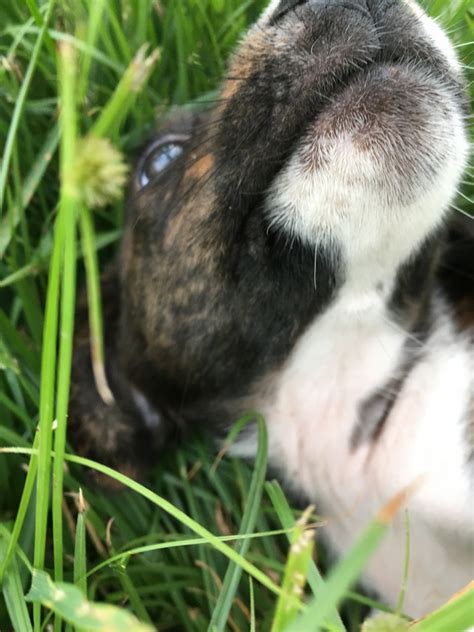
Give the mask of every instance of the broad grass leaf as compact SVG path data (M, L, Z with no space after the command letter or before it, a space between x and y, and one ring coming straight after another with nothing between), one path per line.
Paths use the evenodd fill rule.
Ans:
M68 622L80 628L92 631L115 632L151 632L155 629L147 624L142 623L126 610L107 604L99 604L87 601L80 588L68 583L54 583L48 574L43 571L34 571L32 585L30 590L26 597L26 601L40 603Z

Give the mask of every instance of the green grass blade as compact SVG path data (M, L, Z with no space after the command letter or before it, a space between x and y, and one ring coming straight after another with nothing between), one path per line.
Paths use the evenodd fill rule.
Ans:
M91 344L91 353L92 365L97 389L104 402L111 403L114 399L109 387L106 376L103 335L103 321L99 270L94 229L91 213L87 207L83 205L80 216L81 239L86 271L89 321Z
M39 443L39 437L37 432L33 444L33 451L30 458L27 474L19 506L17 511L14 525L5 555L0 566L0 586L14 554L23 526L29 505L31 500L37 472L37 450Z
M63 574L63 526L62 519L64 456L72 358L76 280L76 222L78 210L78 195L75 183L75 168L77 124L75 99L76 67L74 49L65 43L59 48L58 59L59 82L61 103L61 141L60 164L61 187L59 212L64 224L64 234L62 276L59 358L57 386L56 417L57 426L54 445L55 453L53 471L52 517L53 525L55 579L62 582Z
M467 590L451 601L446 605L428 616L421 621L413 625L410 629L414 632L434 632L461 631L466 632L474 627L474 588L472 584Z
M9 169L20 121L24 108L26 99L30 86L38 61L39 56L47 31L47 27L55 4L55 0L49 0L48 6L44 22L41 28L31 56L31 58L16 101L12 119L10 124L0 167L0 213L3 207L8 174Z
M76 525L74 555L74 583L82 592L84 596L87 596L87 563L86 540L85 513L85 507L82 492L82 490L79 491L78 508L78 513Z
M12 558L5 575L2 588L5 602L12 626L15 632L32 632L32 626L24 595L19 572L16 560ZM0 535L0 559L4 559L9 548L5 538Z
M30 202L35 192L40 184L45 172L53 157L59 142L59 126L54 124L47 136L41 149L29 173L25 179L22 186L21 204L15 204L11 213L12 217L4 217L0 222L0 260L4 257L6 250L14 236L13 228L16 228L20 221L22 212Z
M61 261L63 250L66 218L61 214L56 221L56 226L53 251L51 260L47 295L43 339L39 423L37 498L36 515L34 565L37 569L42 569L44 564L49 503L52 437L56 368L56 351L58 324L59 287L60 281ZM35 630L40 630L40 610L35 606Z
M120 552L105 560L90 570L86 575L90 576L104 568L111 565L122 564L132 556L150 552L175 548L194 546L210 543L206 538L195 538L189 539L175 537L171 542L165 542L137 547ZM282 529L280 530L252 534L221 536L216 537L222 542L238 542L245 539L254 540L288 534L287 530Z
M295 520L285 495L281 487L277 481L273 481L266 484L266 490L282 525L286 529L292 528L295 524ZM308 576L308 581L314 595L318 594L325 589L325 582L320 573L314 561L310 561ZM336 607L332 607L328 613L327 622L339 630L345 631L345 627L339 614Z
M92 57L89 52L91 50L95 47L98 34L101 24L101 20L103 17L106 0L95 0L91 5L90 11L88 17L88 24L86 40L87 50L83 55L80 72L79 81L77 92L79 102L83 100L87 92L88 85L91 66L92 61Z
M255 598L253 581L251 577L249 577L249 582L250 604L250 615L251 619L250 624L250 632L256 632L255 608Z
M274 620L272 626L272 632L283 632L291 625L298 615L298 609L292 601L287 599L286 595L293 595L300 599L303 597L305 587L310 563L313 555L315 530L306 528L308 518L314 508L310 507L296 524L296 528L291 537L291 544L284 575L282 586L286 596L280 596L278 600Z
M80 216L81 237L86 269L88 304L89 302L89 323L90 329L92 365L97 389L104 402L108 404L112 403L114 399L106 378L104 359L103 325L100 282L95 234L92 216L88 208L83 206ZM117 134L123 121L134 102L137 95L143 88L156 61L157 55L145 56L145 48L142 48L130 65L91 130L91 134L98 137L112 136Z
M0 425L0 439L9 445L14 445L24 447L28 447L30 444L30 442L24 439L19 435L15 432L5 427ZM0 403L3 403L3 396L0 396ZM2 557L2 565L5 558Z
M371 555L376 549L386 532L388 525L376 521L364 532L354 547L330 575L326 581L324 589L319 594L308 606L308 611L296 620L287 632L297 632L310 629L315 632L321 630L330 610L337 607L347 591L357 579L365 566Z
M250 534L254 529L260 507L267 466L268 444L267 432L265 422L261 416L256 416L255 420L258 428L258 446L251 483L248 495L248 504L242 517L239 534ZM209 632L214 632L214 630L223 631L225 628L242 572L242 568L238 564L230 563L227 569L222 588L208 628ZM245 557L250 543L250 539L244 539L236 549L240 555Z
M26 0L26 3L36 23L40 28L44 25L44 21L35 1L36 0ZM54 44L50 37L48 32L46 32L45 37L45 44L47 45L50 55L54 57L55 55L55 49Z
M125 569L119 568L116 571L123 588L124 594L128 597L132 609L140 620L152 626L152 621L136 587Z
M405 512L405 555L403 575L402 584L399 596L397 603L396 612L399 616L402 613L405 600L406 593L406 589L408 584L409 570L410 566L411 544L410 535L410 527L409 514L407 510Z
M107 136L112 137L116 136L124 119L134 102L137 95L145 85L158 58L158 51L155 51L147 57L146 52L147 46L145 45L140 49L123 75L112 96L91 129L91 134L99 137L103 137Z

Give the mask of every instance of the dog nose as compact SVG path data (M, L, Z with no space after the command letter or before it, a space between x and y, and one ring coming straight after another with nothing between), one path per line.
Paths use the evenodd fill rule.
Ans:
M313 9L318 12L323 9L340 8L352 9L363 13L371 18L371 12L374 5L378 5L382 0L281 0L276 9L272 18L272 22L276 22L288 13L300 7L308 7Z

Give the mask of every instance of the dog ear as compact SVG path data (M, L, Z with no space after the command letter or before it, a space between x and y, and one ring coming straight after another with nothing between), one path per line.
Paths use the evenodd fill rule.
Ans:
M76 312L76 326L68 424L68 438L74 450L79 454L107 465L132 478L140 478L146 473L151 463L153 454L159 445L159 438L156 433L144 423L134 401L132 390L122 373L118 363L116 345L118 326L120 314L120 292L119 281L115 273L110 271L103 276L101 282L105 332L105 350L107 379L115 400L107 404L98 393L91 359L87 301L83 295L79 297ZM94 477L100 485L110 487L118 487L111 479L94 473Z

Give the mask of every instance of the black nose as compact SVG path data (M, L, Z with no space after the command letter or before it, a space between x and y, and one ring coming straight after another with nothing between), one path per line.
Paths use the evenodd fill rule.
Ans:
M352 9L361 12L370 17L373 6L378 4L381 0L281 0L271 20L274 23L280 20L283 16L299 7L307 6L318 11L325 8L334 8L338 7Z

